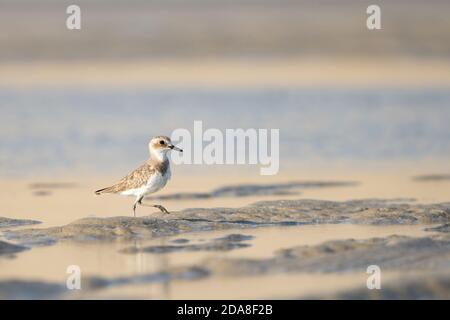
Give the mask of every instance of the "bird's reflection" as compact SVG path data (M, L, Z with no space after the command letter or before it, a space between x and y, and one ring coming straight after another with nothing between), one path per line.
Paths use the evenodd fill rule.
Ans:
M170 268L170 254L152 254L146 253L141 249L146 245L140 240L134 240L132 245L136 250L136 254L132 256L134 266L135 274L140 275L164 272ZM146 284L146 297L149 299L170 299L170 287L171 283L170 279L163 279L158 283ZM168 239L161 238L152 242L153 244L163 246L168 245Z

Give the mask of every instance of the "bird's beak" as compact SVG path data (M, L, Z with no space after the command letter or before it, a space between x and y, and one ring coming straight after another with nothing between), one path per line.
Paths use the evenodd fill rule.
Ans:
M176 151L183 152L183 150L173 145L170 145L169 148Z

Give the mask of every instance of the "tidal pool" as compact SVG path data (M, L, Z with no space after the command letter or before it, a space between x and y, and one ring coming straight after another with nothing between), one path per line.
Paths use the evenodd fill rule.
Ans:
M338 224L334 225L312 225L285 227L269 227L265 228L191 233L145 241L123 241L82 243L62 242L52 246L40 247L21 253L14 259L0 258L0 282L13 279L25 281L35 281L64 286L69 275L65 272L69 265L76 265L80 267L83 278L102 277L107 283L96 288L89 284L87 288L75 292L62 289L50 298L128 298L151 299L215 299L292 298L332 293L347 289L364 287L368 276L364 268L360 272L328 273L276 273L248 275L237 277L212 273L199 278L171 279L165 277L164 272L195 266L202 266L202 262L217 259L268 259L280 250L298 246L314 246L331 240L383 238L393 235L416 237L429 236L436 233L424 231L426 225L375 226ZM240 234L239 241L249 246L224 250L171 251L167 253L152 253L146 252L124 253L123 250L132 247L136 248L195 245L199 245L216 241L232 234ZM159 273L160 279L156 276L148 281L138 281L139 276ZM46 295L46 291L39 292L38 287L33 294L35 299L41 294ZM390 277L396 277L391 271L385 281ZM25 284L22 290L28 290ZM122 279L119 283L114 279Z

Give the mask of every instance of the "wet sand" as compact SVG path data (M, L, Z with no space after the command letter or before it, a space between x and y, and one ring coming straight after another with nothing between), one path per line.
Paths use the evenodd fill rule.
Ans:
M0 86L7 88L65 88L69 87L84 88L100 87L105 88L188 88L197 87L213 89L236 88L242 89L269 88L322 88L326 87L339 88L371 88L375 87L412 88L448 88L450 84L450 65L447 60L438 60L425 61L401 58L371 59L354 57L351 61L343 58L323 59L284 59L256 60L234 59L149 60L130 62L99 62L79 61L68 63L51 62L15 63L0 64Z
M370 169L356 168L350 170L339 166L316 169L308 167L297 175L290 174L291 168L286 166L276 177L267 177L255 175L251 170L231 168L222 168L218 170L205 168L203 173L185 171L180 167L174 167L174 177L169 183L167 187L155 196L164 198L148 201L164 204L171 212L189 208L239 207L263 200L300 199L317 199L335 201L345 201L351 199L382 198L387 199L399 198L413 199L420 203L435 203L449 201L450 187L449 181L415 181L414 177L429 172L436 172L436 168L445 168L445 164L435 164L423 165L417 170L412 164L401 167L397 165L391 167L375 166ZM133 199L119 196L95 196L93 191L110 184L119 178L119 174L115 176L106 176L90 177L85 175L75 176L44 176L33 178L3 179L0 183L8 186L0 196L2 206L0 216L4 217L36 220L42 222L41 227L64 225L81 218L92 217L131 216ZM308 184L315 182L319 186L293 188L289 189L290 194L281 195L276 193L253 194L243 197L228 196L204 198L191 197L170 199L172 195L197 193L204 194L225 186L260 185L284 185L293 182L302 182ZM138 216L144 216L156 212L151 208L142 207L137 210ZM343 185L321 187L320 183L338 182ZM205 173L208 169L214 176ZM346 182L356 184L345 186Z
M359 272L332 273L288 272L275 272L234 275L217 268L211 267L217 274L191 279L167 279L167 274L157 274L162 271L169 274L195 266L201 270L202 266L224 260L255 259L259 261L272 258L277 251L293 246L315 246L332 239L366 239L376 237L382 238L396 234L412 237L421 237L429 235L422 226L386 226L315 225L307 226L261 229L240 231L244 235L255 238L248 241L250 247L225 251L215 251L175 252L164 254L139 253L135 254L124 254L123 250L130 246L130 242L96 243L63 243L55 246L39 247L21 254L19 258L2 261L1 279L38 279L44 284L62 285L67 277L65 271L68 265L77 264L82 267L84 280L84 290L78 293L68 292L62 288L56 297L77 297L103 298L114 297L157 299L203 299L207 298L222 299L233 299L297 297L321 293L328 294L347 289L359 288L365 285L367 275L363 267ZM173 245L173 240L185 239L191 244L200 244L231 234L231 231L215 231L202 233L193 233L175 237L165 237L149 241L137 241L132 244L137 248L154 245L160 246ZM291 279L294 286L287 285ZM148 279L140 278L146 275ZM249 286L242 285L247 282ZM117 283L117 279L123 279Z
M183 299L331 298L346 299L450 299L450 208L449 151L450 55L448 3L438 0L425 3L406 1L383 1L382 31L367 31L365 23L367 3L354 0L331 2L276 0L232 2L224 1L137 1L131 6L113 1L105 8L103 1L81 0L80 7L89 9L81 31L68 32L60 15L65 9L54 1L22 1L7 1L0 12L0 113L0 177L0 299L88 299L92 298ZM172 212L168 217L147 207L138 209L138 218L130 217L133 199L116 196L95 197L92 191L111 184L146 157L147 136L188 127L198 118L215 128L282 128L280 145L281 171L276 177L260 177L257 168L188 166L175 167L173 179L163 191L145 201L160 202ZM79 265L82 272L82 291L68 291L66 285L68 265ZM366 267L377 263L382 271L382 290L368 291Z
M446 179L418 180L414 176L426 174L426 170L415 174L397 169L393 172L371 174L346 171L333 175L325 171L302 175L302 180L288 176L269 179L252 175L242 176L240 180L233 176L211 179L205 176L198 177L200 195L227 185L237 187L245 185L267 186L269 182L274 194L247 193L238 197L232 192L219 197L196 197L186 176L178 176L164 192L162 202L174 212L167 216L142 207L136 220L128 215L131 199L119 197L96 197L92 195L93 186L99 186L98 179L18 180L1 199L10 215L2 215L16 220L3 219L3 241L12 246L25 247L25 251L9 252L0 257L0 296L4 298L109 298L176 299L216 298L229 299L278 298L397 298L407 296L414 298L448 298L446 283L450 250L447 225L450 219L448 200L450 185ZM368 293L365 286L367 278L366 266L378 263L382 265L384 286L388 295ZM76 264L83 269L83 290L75 292L65 289L66 266ZM279 195L274 185L285 187L290 182L289 194ZM26 221L21 225L20 218L39 220L42 224ZM112 178L99 176L101 186ZM179 195L187 192L190 196L179 201ZM90 212L93 217L78 221L88 215L79 212ZM429 281L439 281L442 286L435 286ZM49 193L35 194L37 190ZM260 200L255 208L251 204ZM328 199L323 201L307 199Z

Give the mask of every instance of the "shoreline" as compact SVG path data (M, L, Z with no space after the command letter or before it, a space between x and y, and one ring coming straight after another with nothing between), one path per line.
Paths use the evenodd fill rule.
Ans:
M243 59L173 59L130 61L71 61L49 62L42 61L10 62L0 62L0 72L3 76L0 80L0 87L21 89L28 88L65 88L69 87L106 89L123 88L188 88L199 87L212 89L217 88L312 88L328 87L343 88L349 87L368 88L372 87L413 88L450 88L450 62L444 59L406 59L394 58L372 59L355 57L355 59L312 59L308 58L247 60Z
M249 281L261 284L270 284L270 291L247 290L242 297L260 297L263 293L272 298L282 296L289 298L316 296L322 298L338 294L353 294L356 298L365 296L366 267L376 263L383 267L383 286L393 287L409 285L410 275L416 273L414 296L429 296L438 300L448 294L448 273L447 269L449 248L448 227L442 228L449 219L449 207L440 205L425 206L380 200L350 201L346 203L301 200L267 202L227 212L224 208L210 209L193 209L175 214L168 219L160 214L150 217L133 218L125 217L83 219L59 228L37 229L17 229L4 232L7 240L31 249L18 254L17 259L9 259L0 275L0 295L18 299L22 294L74 299L109 296L112 292L120 297L173 299L184 295L178 288L204 288L198 298L225 280L229 285L215 297L232 297L236 286ZM64 286L66 276L62 269L75 260L83 267L83 292L69 293ZM291 290L285 281L303 284L308 277L313 277L321 289L319 293L308 285L304 290ZM36 264L35 269L23 268L23 262L43 257L57 261L50 271L44 262ZM443 285L437 288L428 286L435 280L444 281ZM13 273L16 280L11 293L8 281ZM174 289L171 294L160 290L168 285ZM111 259L119 263L115 269L110 266ZM283 224L292 220L299 221L299 225ZM405 293L401 291L394 293L400 297ZM244 218L257 225L244 223ZM268 220L270 224L261 224L262 220ZM177 223L181 229L174 233ZM143 287L150 291L141 292ZM343 282L353 284L347 287ZM344 274L346 281L341 281Z
M378 170L343 168L312 168L307 166L295 169L284 170L277 176L256 176L251 171L239 170L219 170L213 175L211 171L191 172L177 168L173 169L173 177L165 189L145 200L165 205L171 212L196 207L208 208L221 207L239 207L263 200L316 199L334 201L346 201L350 199L387 198L414 199L416 203L428 204L449 201L450 188L449 171L437 171L435 166L418 168L413 171L408 165L402 167L382 168ZM44 226L52 226L63 225L84 217L128 216L134 199L115 195L95 196L94 190L110 184L122 177L120 173L100 175L46 175L30 177L4 178L0 184L5 190L0 197L3 206L0 215L10 218L30 219L42 221ZM152 211L148 208L140 208L138 215L147 215Z

